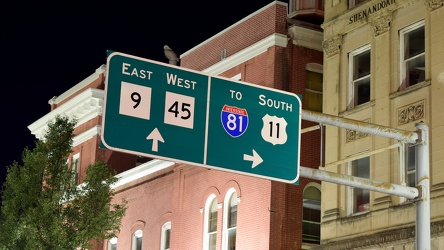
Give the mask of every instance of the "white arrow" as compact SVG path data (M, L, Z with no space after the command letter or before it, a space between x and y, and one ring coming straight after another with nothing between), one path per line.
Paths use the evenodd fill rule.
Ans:
M164 143L164 140L157 128L155 128L147 137L146 139L149 140L153 140L152 149L152 151L157 152L158 150L158 141Z
M252 153L253 151L253 155L249 155L245 154L244 155L243 159L248 161L252 161L252 168L254 168L258 165L263 162L263 160L255 150L253 148Z

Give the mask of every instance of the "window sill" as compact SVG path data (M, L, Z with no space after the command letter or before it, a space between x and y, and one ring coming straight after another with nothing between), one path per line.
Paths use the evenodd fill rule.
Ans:
M397 97L405 95L431 85L431 82L428 80L425 81L420 83L419 83L407 88L396 92L389 95L389 98L392 99L397 98Z
M354 107L349 110L344 111L339 113L340 118L341 117L345 117L352 114L359 112L366 109L371 108L375 105L375 101L373 100L368 102Z

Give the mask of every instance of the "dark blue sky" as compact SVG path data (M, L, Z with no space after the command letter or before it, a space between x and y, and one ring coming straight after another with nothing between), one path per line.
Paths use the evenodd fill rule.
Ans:
M250 14L274 1L271 0L241 1L227 0L219 2L197 1L117 1L88 1L88 5L76 1L50 3L26 0L27 1L11 1L0 9L0 40L1 50L0 83L2 87L1 97L3 143L2 156L0 160L0 184L4 181L7 167L14 161L21 163L21 155L25 146L33 150L35 138L26 127L50 111L48 100L61 94L94 72L98 67L106 62L106 53L108 49L168 63L163 53L163 47L166 43L179 55L190 49Z

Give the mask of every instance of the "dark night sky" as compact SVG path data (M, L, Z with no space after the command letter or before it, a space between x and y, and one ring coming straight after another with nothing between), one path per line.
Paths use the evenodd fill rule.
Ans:
M33 150L35 138L26 127L50 111L49 100L54 96L59 95L90 75L100 66L106 62L106 53L108 49L162 62L169 63L163 53L163 46L167 43L179 56L194 47L250 14L274 1L271 0L241 1L227 0L219 2L195 1L136 1L132 0L120 1L88 1L87 5L80 1L67 2L63 1L50 3L42 1L10 1L0 8L0 78L2 98L0 98L3 120L2 124L3 142L2 155L0 159L0 184L4 181L7 167L15 161L22 165L21 155L25 146Z

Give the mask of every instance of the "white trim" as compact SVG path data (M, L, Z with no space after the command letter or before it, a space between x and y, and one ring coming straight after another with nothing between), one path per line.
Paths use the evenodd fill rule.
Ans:
M402 85L404 79L406 79L406 74L405 76L406 71L405 60L403 50L404 52L405 47L405 43L404 38L405 34L406 34L421 27L425 27L425 20L422 20L403 28L399 30L399 43L400 41L399 48L399 59L400 57L399 66L399 79L398 86ZM405 88L406 87L408 87L406 82ZM425 50L424 52L424 58L425 56ZM424 31L425 33L425 28Z
M230 56L219 62L214 64L206 69L202 70L203 73L211 75L219 75L219 74L261 54L267 51L270 47L274 46L287 47L288 39L286 35L275 33L248 47Z
M355 100L356 96L354 96L355 90L355 82L371 76L371 44L367 44L363 46L352 51L348 53L348 94L347 103L351 105L351 107L355 107ZM370 70L368 76L360 77L362 78L353 79L354 65L354 58L359 55L368 51L370 52L370 66L369 64ZM371 95L371 90L369 94ZM371 82L370 80L370 84L371 86Z
M73 147L77 146L92 138L97 135L98 137L100 134L101 130L101 126L95 126L84 132L78 135L73 138Z
M322 41L323 43L323 32L296 25L294 25L288 28L288 32L290 35L292 39L292 43L295 45L312 49L322 52L323 52Z
M105 73L106 69L106 68L105 64L103 64L98 68L96 69L95 73L92 74L66 91L62 94L60 96L56 96L52 98L48 101L48 104L52 105L53 104L57 104L63 101L67 98L71 96L80 90L84 88L97 79L101 75Z
M113 185L110 187L113 189L117 188L133 181L161 170L165 169L174 165L176 163L157 159L155 159L130 169L115 176L116 177L118 178L118 181Z
M28 128L38 139L42 139L47 129L47 125L49 122L54 120L57 115L66 116L70 118L74 118L78 119L77 127L91 119L102 115L103 102L104 96L104 90L97 89L93 88L89 88L84 91L70 100L45 115L33 123L28 126Z

